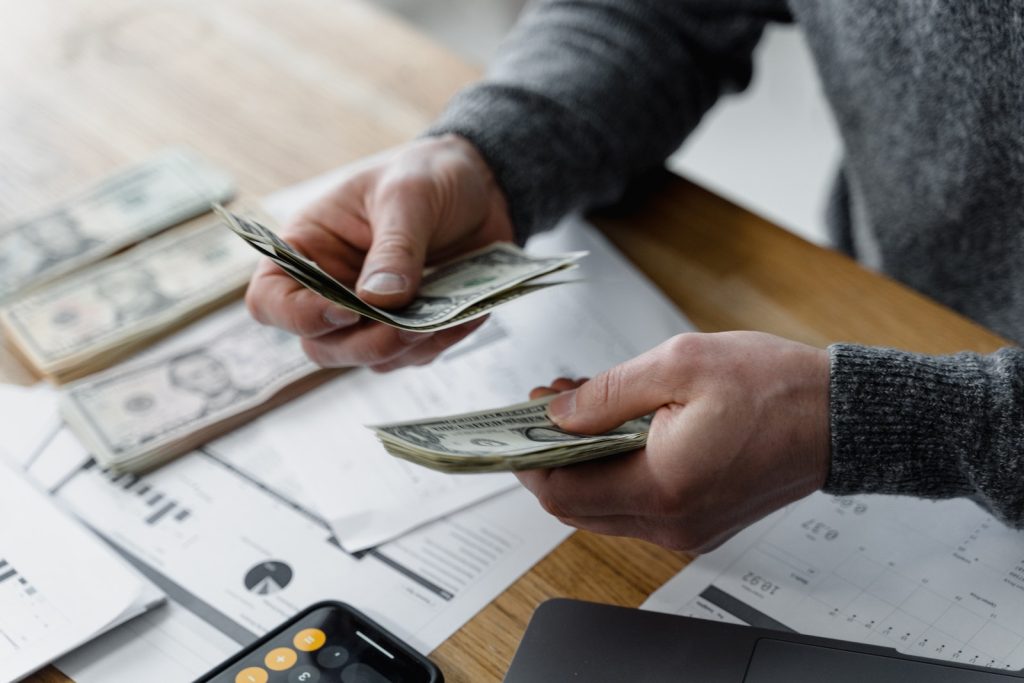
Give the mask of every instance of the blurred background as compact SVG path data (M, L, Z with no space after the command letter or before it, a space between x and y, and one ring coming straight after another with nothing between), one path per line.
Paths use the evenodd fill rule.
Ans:
M788 26L771 27L757 50L754 82L746 92L723 99L679 152L670 159L670 167L734 201L816 243L826 244L824 212L827 195L840 157L840 142L801 30ZM465 58L484 66L529 0L373 0L400 15Z

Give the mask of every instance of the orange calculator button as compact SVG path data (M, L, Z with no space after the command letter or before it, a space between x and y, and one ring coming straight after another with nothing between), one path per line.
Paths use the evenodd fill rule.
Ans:
M272 670L277 671L283 671L293 666L297 661L297 655L295 651L286 647L280 647L272 650L267 654L264 661L266 666Z
M322 630L314 628L308 628L297 633L294 638L293 643L298 650L306 652L311 652L317 650L323 646L326 640L326 635Z
M235 683L267 683L269 676L267 672L263 669L258 667L249 667L238 673L235 678Z

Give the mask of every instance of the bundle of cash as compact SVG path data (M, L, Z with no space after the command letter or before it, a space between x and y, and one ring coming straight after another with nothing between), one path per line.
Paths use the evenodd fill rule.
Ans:
M600 435L584 435L563 431L545 415L551 396L537 400L489 410L407 422L370 426L389 454L436 470L452 473L472 473L559 467L638 449L646 444L650 418L633 420L610 432Z
M227 201L234 193L234 184L227 175L190 152L172 148L139 165L122 170L90 188L32 217L0 226L0 302L89 264L160 231L208 211L211 202Z
M20 356L43 375L57 382L65 382L102 369L130 353L242 294L258 257L224 229L223 219L213 218L196 225L175 229L126 252L83 269L17 299L0 311L0 326Z
M209 322L199 323L199 329L186 330L188 344L165 342L165 348L152 350L142 357L67 386L60 395L61 414L69 426L102 465L118 471L140 472L195 448L316 385L331 375L307 360L297 337L254 322L241 306Z
M411 304L400 310L384 310L364 302L349 288L328 274L314 262L299 253L269 229L250 218L236 215L217 206L217 211L225 217L233 231L254 248L272 260L299 283L333 302L370 319L401 329L424 332L448 328L484 315L499 305L556 283L531 283L537 278L575 267L575 263L586 254L581 252L544 257L527 254L515 246L507 243L497 243L460 257L426 272L416 297Z

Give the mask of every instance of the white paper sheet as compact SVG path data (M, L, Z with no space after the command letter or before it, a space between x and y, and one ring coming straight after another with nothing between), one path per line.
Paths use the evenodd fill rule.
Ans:
M569 219L556 230L533 238L527 250L538 253L590 252L569 276L582 282L553 288L510 303L494 313L485 326L429 366L380 375L364 370L356 370L264 418L256 429L293 463L293 472L346 549L356 551L396 537L424 523L515 485L509 474L467 475L442 474L388 456L365 425L474 410L526 400L529 390L561 376L588 376L643 352L671 336L694 328L677 309L609 244L581 219ZM330 175L272 195L263 204L281 222L338 180ZM212 446L231 458L231 442Z
M55 432L62 425L58 411L56 391L47 383L39 383L29 387L7 384L0 384L0 445L7 459L19 468L23 467L32 456L34 447L49 433Z
M192 453L146 476L117 475L101 470L65 430L40 449L29 474L39 471L54 485L53 496L121 552L135 567L167 593L171 606L121 627L61 660L58 665L78 683L126 683L147 679L159 664L161 682L188 681L309 603L331 598L347 601L370 614L422 651L428 653L571 533L543 512L527 492L517 489L425 526L409 535L356 556L346 552L336 543L326 523L308 506L301 490L287 479L281 458L265 446L229 462L211 449Z
M142 599L144 586L135 573L98 540L61 512L46 495L38 491L16 470L0 463L0 548L0 681L17 680L103 631L132 611L135 604Z
M908 498L875 496L837 498L818 493L750 527L712 553L699 558L652 595L643 605L647 609L889 646L903 653L1011 670L1024 669L1024 533L1008 529L971 502L963 500L932 502Z

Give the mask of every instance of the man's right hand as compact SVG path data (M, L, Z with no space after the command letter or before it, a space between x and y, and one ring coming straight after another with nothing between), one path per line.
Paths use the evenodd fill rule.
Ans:
M424 267L498 241L513 241L514 234L505 199L484 159L471 143L455 135L418 140L398 148L378 162L357 171L326 196L306 208L283 232L284 239L346 285L355 285L357 294L365 301L381 308L400 308L414 299ZM364 319L301 286L267 259L262 260L253 277L245 299L255 320L303 336L303 347L311 359L324 367L367 366L380 371L427 363L482 324L482 319L434 333L409 333Z

